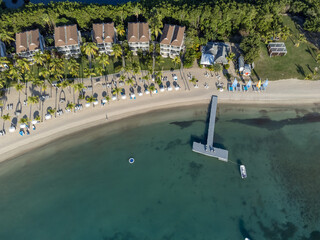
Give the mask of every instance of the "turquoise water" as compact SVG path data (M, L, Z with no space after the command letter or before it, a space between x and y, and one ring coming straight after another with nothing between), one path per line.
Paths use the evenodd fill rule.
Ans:
M193 140L205 141L205 135L208 105L200 105L191 107L152 112L101 126L66 137L4 163L0 164L0 239L12 240L89 239L116 240L169 240L243 239L247 237L254 239L294 239L311 240L320 239L320 203L319 199L320 173L319 157L320 153L320 106L310 106L306 108L254 107L218 105L215 141L218 145L229 150L229 156L232 162L226 163L191 152L191 144ZM241 180L237 163L246 164L248 179ZM137 160L132 166L127 162L131 155Z

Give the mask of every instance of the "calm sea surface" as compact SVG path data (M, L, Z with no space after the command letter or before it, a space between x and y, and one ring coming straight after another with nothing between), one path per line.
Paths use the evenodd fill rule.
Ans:
M315 240L320 238L320 162L320 106L290 108L277 108L218 105L215 140L217 145L227 149L232 162L226 163L191 152L192 140L205 141L207 124L207 105L201 105L192 107L153 112L97 127L63 138L10 161L0 164L0 239L11 240L54 240L58 239L79 240L95 239L108 240L232 240L245 238L281 240L288 239ZM237 163L242 163L246 165L248 176L245 180L241 179ZM132 155L136 161L132 166L127 161Z

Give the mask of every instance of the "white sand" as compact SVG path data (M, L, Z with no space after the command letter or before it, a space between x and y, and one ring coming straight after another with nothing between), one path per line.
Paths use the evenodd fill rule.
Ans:
M105 91L100 84L93 86L94 92L98 94L99 103L96 107L84 108L76 113L65 113L61 116L45 121L37 125L37 130L30 130L30 135L19 136L19 122L17 125L17 129L15 133L9 133L10 122L5 122L6 136L0 136L0 162L13 157L38 146L46 144L51 141L74 132L100 124L112 121L153 110L202 103L209 103L212 95L217 95L219 103L245 104L286 105L309 104L320 104L320 81L293 80L294 79L269 82L267 90L263 92L254 92L251 90L247 92L219 92L215 86L216 79L211 77L208 78L203 75L206 70L195 68L185 72L190 72L199 79L199 88L194 88L192 84L188 83L190 91L182 80L179 72L176 72L181 90L175 91L174 87L171 92L167 91L152 95L144 95L140 97L136 94L136 100L130 100L128 94L128 87L126 87L127 96L127 100L112 101L104 106L100 105L102 92ZM12 89L5 104L14 103L14 109L17 103L18 94ZM53 97L45 101L44 108L55 106L55 90L53 90ZM21 115L15 120L19 120L24 115L30 116L30 106L23 106ZM73 95L69 93L68 89L64 89L66 96L66 100L73 101ZM13 119L15 110L7 110L5 105L3 114L9 113ZM172 85L171 71L163 74L168 77ZM36 111L40 111L39 106L32 106L32 114ZM65 110L66 102L57 107ZM204 82L209 83L209 89L204 89ZM21 93L21 102L25 99L24 93ZM91 85L88 79L85 85ZM86 102L82 99L82 105ZM226 83L226 79L222 80ZM49 88L46 92L50 92ZM91 94L91 90L87 92Z

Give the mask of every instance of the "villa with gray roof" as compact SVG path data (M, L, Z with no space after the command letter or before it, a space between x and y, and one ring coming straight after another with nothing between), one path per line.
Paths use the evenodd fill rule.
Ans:
M128 25L127 37L129 48L136 54L139 48L143 51L148 51L149 49L150 36L150 32L148 23L142 22L133 23L135 22L129 22Z
M39 51L44 51L45 45L43 36L40 34L39 29L34 29L36 30L32 30L19 33L16 33L16 54L17 54L22 57L29 59L27 60L32 60L35 53Z
M81 54L80 53L81 34L79 30L78 32L77 25L76 24L72 25L68 25L63 26L55 27L54 36L55 46L58 52L62 53L63 54L67 57L77 57Z
M160 54L164 57L169 57L173 58L177 56L179 56L180 52L184 49L184 37L185 27L174 25L165 24L162 33L160 40Z
M227 57L230 50L230 49L229 45L223 42L208 42L206 46L202 46L201 49L202 54L200 62L201 65L206 66L212 65L217 63L220 64L228 64L228 62Z
M100 53L105 53L110 55L112 52L112 46L116 41L116 30L113 22L109 23L93 24L93 28L91 33L92 35L92 41L96 43Z

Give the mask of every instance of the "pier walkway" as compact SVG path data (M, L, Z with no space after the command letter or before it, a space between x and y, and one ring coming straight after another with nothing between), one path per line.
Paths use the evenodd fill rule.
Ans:
M208 131L207 144L203 144L195 142L193 142L193 146L192 150L195 152L206 155L212 157L218 158L220 160L227 162L228 160L228 151L223 149L213 147L214 131L216 115L217 105L217 96L212 96L211 107L209 123Z

